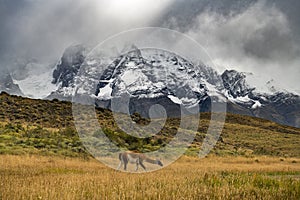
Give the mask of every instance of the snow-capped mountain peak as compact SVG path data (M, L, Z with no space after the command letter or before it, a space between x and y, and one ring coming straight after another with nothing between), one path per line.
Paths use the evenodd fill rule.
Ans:
M180 104L189 107L200 105L200 111L209 112L211 102L223 103L228 102L228 112L250 115L270 119L280 123L296 126L300 126L300 102L299 95L283 89L277 81L271 78L250 73L233 70L226 70L221 74L212 68L199 62L192 62L174 53L156 49L140 49L134 45L128 45L119 52L115 49L111 49L112 52L88 52L87 48L81 45L74 45L66 49L60 60L55 67L41 73L37 70L27 70L27 78L22 77L14 78L13 83L20 86L25 95L35 98L44 97L49 91L48 99L56 98L66 100L72 100L73 94L87 95L96 101L96 105L110 109L110 101L114 98L121 98L125 94L132 99L130 109L147 117L148 108L153 104L161 104L175 116L181 113L174 112ZM39 68L37 62L28 65L28 69ZM37 92L42 90L44 93Z
M154 49L136 50L130 51L114 61L114 64L109 66L102 74L95 94L101 101L103 96L107 100L107 91L111 91L111 95L110 98L120 96L124 93L130 94L132 97L145 98L151 98L165 96L176 96L178 100L174 100L177 102L188 105L194 104L200 101L199 97L207 96L205 88L200 87L202 78L196 67L181 57L172 53L161 51Z

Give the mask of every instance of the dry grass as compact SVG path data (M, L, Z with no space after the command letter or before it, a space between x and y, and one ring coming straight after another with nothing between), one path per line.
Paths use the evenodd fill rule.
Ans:
M141 174L132 174L115 171L94 160L89 161L78 159L35 156L23 156L1 155L0 160L0 176L1 180L0 193L0 199L116 199L300 199L300 159L267 157L246 158L240 157L217 157L213 156L202 159L187 157L182 158L175 163L159 171Z

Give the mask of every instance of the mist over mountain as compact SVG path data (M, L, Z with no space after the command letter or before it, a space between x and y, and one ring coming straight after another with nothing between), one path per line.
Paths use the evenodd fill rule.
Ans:
M19 86L20 85L15 84L12 78L9 73L4 73L0 74L0 91L5 91L13 95L24 95L21 90Z

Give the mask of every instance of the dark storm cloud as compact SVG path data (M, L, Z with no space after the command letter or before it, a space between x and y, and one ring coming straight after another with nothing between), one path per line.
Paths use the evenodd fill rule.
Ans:
M220 1L200 1L193 0L193 4L190 4L190 10L198 9L198 11L187 13L189 17L182 14L180 9L173 8L169 13L165 14L165 19L164 26L179 30L184 32L199 42L208 52L221 71L225 68L233 68L242 71L254 72L256 74L265 74L266 78L270 76L280 80L283 87L288 88L292 87L299 90L298 78L300 75L300 44L299 40L300 14L295 7L299 9L299 3L294 0L288 1ZM199 6L196 7L197 1Z
M243 49L248 56L254 57L258 59L271 59L275 56L280 56L282 55L281 59L292 59L295 54L298 53L294 46L292 35L277 28L280 28L272 25L271 26L267 26L263 29L257 30L251 35L245 41L243 45Z
M249 21L247 18L251 17L254 18L253 25L254 32L250 27L245 27L249 29L249 34L245 35L243 45L245 53L260 58L270 58L272 53L278 51L282 51L287 52L287 55L295 50L293 47L293 43L300 38L300 31L300 14L298 10L300 7L300 1L294 0L280 1L282 0L269 1L247 0L243 1L229 0L217 0L213 1L207 0L196 0L186 1L180 0L175 2L164 15L162 20L157 23L167 27L179 30L185 32L195 29L204 32L200 29L202 25L199 18L203 17L210 18L212 21L211 27L218 23L222 26L223 24L239 18L243 15L245 16L240 22L239 26L245 26L249 25ZM214 35L220 34L225 43L230 43L236 36L241 37L241 34L245 34L239 32L233 33L234 29L229 30L223 26L224 30L214 30ZM279 15L286 20L284 28L281 23L278 27L279 16ZM261 27L257 27L255 26L261 22L266 23ZM287 30L282 30L282 28L294 30L287 33ZM253 10L249 14L249 8ZM269 18L274 16L274 20ZM273 13L269 11L273 9ZM265 9L267 13L263 13Z
M289 21L291 25L291 28L297 36L299 36L297 39L300 39L300 13L299 11L300 5L300 1L298 0L284 0L286 1L278 0L274 0L276 1L271 1L267 2L271 5L274 4L278 8L287 16Z
M61 53L61 49L73 43L80 42L85 42L83 37L85 28L89 28L93 33L95 25L91 25L90 23L94 10L91 9L88 4L82 5L77 1L63 0L65 1L10 1L10 3L5 3L4 8L7 17L4 20L6 34L1 34L1 41L5 41L4 50L1 51L14 53L21 57L36 57L41 59L48 56L53 57L57 56ZM90 15L83 14L87 11L91 11ZM87 33L86 38L90 37Z
M181 31L187 31L190 27L195 21L198 15L202 13L207 11L214 12L227 16L241 12L246 9L251 5L258 1L256 0L245 0L241 1L233 0L190 0L189 1L183 0L178 0L174 2L166 11L160 20L155 23L159 26L168 26L166 27L177 29ZM170 21L174 22L174 24L169 24Z
M27 5L25 1L21 1L17 4L15 1L5 0L1 0L0 3L0 26L1 24L0 33L0 55L7 53L7 50L10 49L11 45L11 32L13 31L13 27L12 24L14 22L9 20L12 18L18 13L22 12L22 9L26 8L26 4Z
M151 4L146 0L121 0L123 1L113 0L108 1L102 0L50 0L2 0L0 2L1 20L0 18L1 26L0 39L1 47L0 52L1 66L5 65L11 69L10 61L16 58L36 58L43 61L47 61L59 58L66 47L77 43L81 43L92 46L102 41L111 35L127 29L143 26L149 26L150 22L155 19L169 2L169 0L163 0L156 4ZM9 60L4 65L2 60Z

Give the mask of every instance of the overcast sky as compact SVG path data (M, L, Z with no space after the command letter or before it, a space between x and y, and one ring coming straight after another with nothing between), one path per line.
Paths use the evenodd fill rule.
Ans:
M35 58L43 62L48 62L59 59L66 47L73 44L81 43L92 46L97 44L113 34L126 30L139 27L150 26L166 27L180 31L192 37L204 47L220 70L231 69L269 75L280 81L284 87L289 88L299 89L298 80L300 76L300 1L296 0L267 0L263 1L249 0L238 1L234 0L161 0L154 1L148 0L10 0L0 0L0 69L3 73L4 68L12 69L11 60L25 58Z

